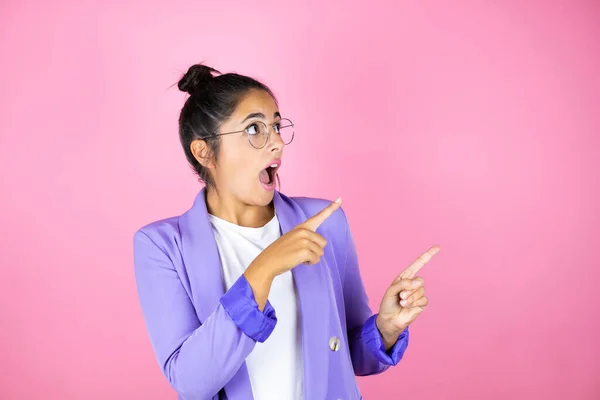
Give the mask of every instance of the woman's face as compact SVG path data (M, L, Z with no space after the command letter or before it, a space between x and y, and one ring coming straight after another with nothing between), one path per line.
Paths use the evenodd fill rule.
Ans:
M284 144L281 138L274 130L272 125L278 122L281 117L277 106L274 100L267 92L260 90L251 90L242 100L230 118L221 125L220 133L239 131L243 132L220 136L221 144L213 174L214 181L220 195L231 195L245 204L257 206L265 206L271 202L274 194L277 170L280 164L283 153ZM260 120L269 128L269 134L267 143L263 148L257 149L250 144L245 129L252 134L258 134L259 127L255 124Z

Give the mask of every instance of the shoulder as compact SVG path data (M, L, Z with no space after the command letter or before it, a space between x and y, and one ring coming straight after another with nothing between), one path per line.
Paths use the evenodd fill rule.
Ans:
M142 226L134 232L134 244L138 244L142 243L160 248L163 252L168 253L170 249L178 243L180 237L179 220L181 216L173 216L148 223Z

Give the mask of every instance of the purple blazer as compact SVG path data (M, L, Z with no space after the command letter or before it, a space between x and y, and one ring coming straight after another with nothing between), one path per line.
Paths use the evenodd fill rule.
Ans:
M276 312L268 301L263 313L259 310L251 289L243 276L225 293L220 259L207 212L203 188L190 210L182 215L154 222L138 230L134 236L134 263L138 293L144 318L159 366L180 399L245 400L253 398L245 360L256 344L267 340L277 323ZM355 376L378 374L400 361L408 344L409 333L406 329L387 353L366 296L359 270L356 250L345 214L341 207L316 230L328 240L325 253L318 264L310 266L302 264L292 270L301 309L302 349L304 368L304 397L309 400L336 399L352 400L361 398ZM291 198L275 191L274 204L283 234L323 209L330 201L310 198Z

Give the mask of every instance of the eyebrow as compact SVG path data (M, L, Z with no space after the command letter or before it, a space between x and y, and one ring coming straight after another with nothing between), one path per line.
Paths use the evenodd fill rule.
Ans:
M265 115L264 114L259 112L260 113L252 113L246 116L246 118L240 123L243 123L248 120L251 119L257 118L261 119L265 119ZM278 118L277 117L281 118L281 114L279 112L275 112L274 114L274 118Z

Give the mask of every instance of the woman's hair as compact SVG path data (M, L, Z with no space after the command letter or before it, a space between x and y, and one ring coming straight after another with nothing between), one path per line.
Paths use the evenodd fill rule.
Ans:
M204 139L216 161L219 153L220 137L216 135L221 124L229 118L246 94L253 89L263 90L276 99L271 90L264 84L250 77L233 73L220 74L220 72L210 67L200 64L194 64L188 70L178 82L178 88L190 95L181 110L179 118L179 138L188 162L199 177L208 187L214 187L214 183L208 169L201 165L195 158L190 149L192 142L197 139Z

